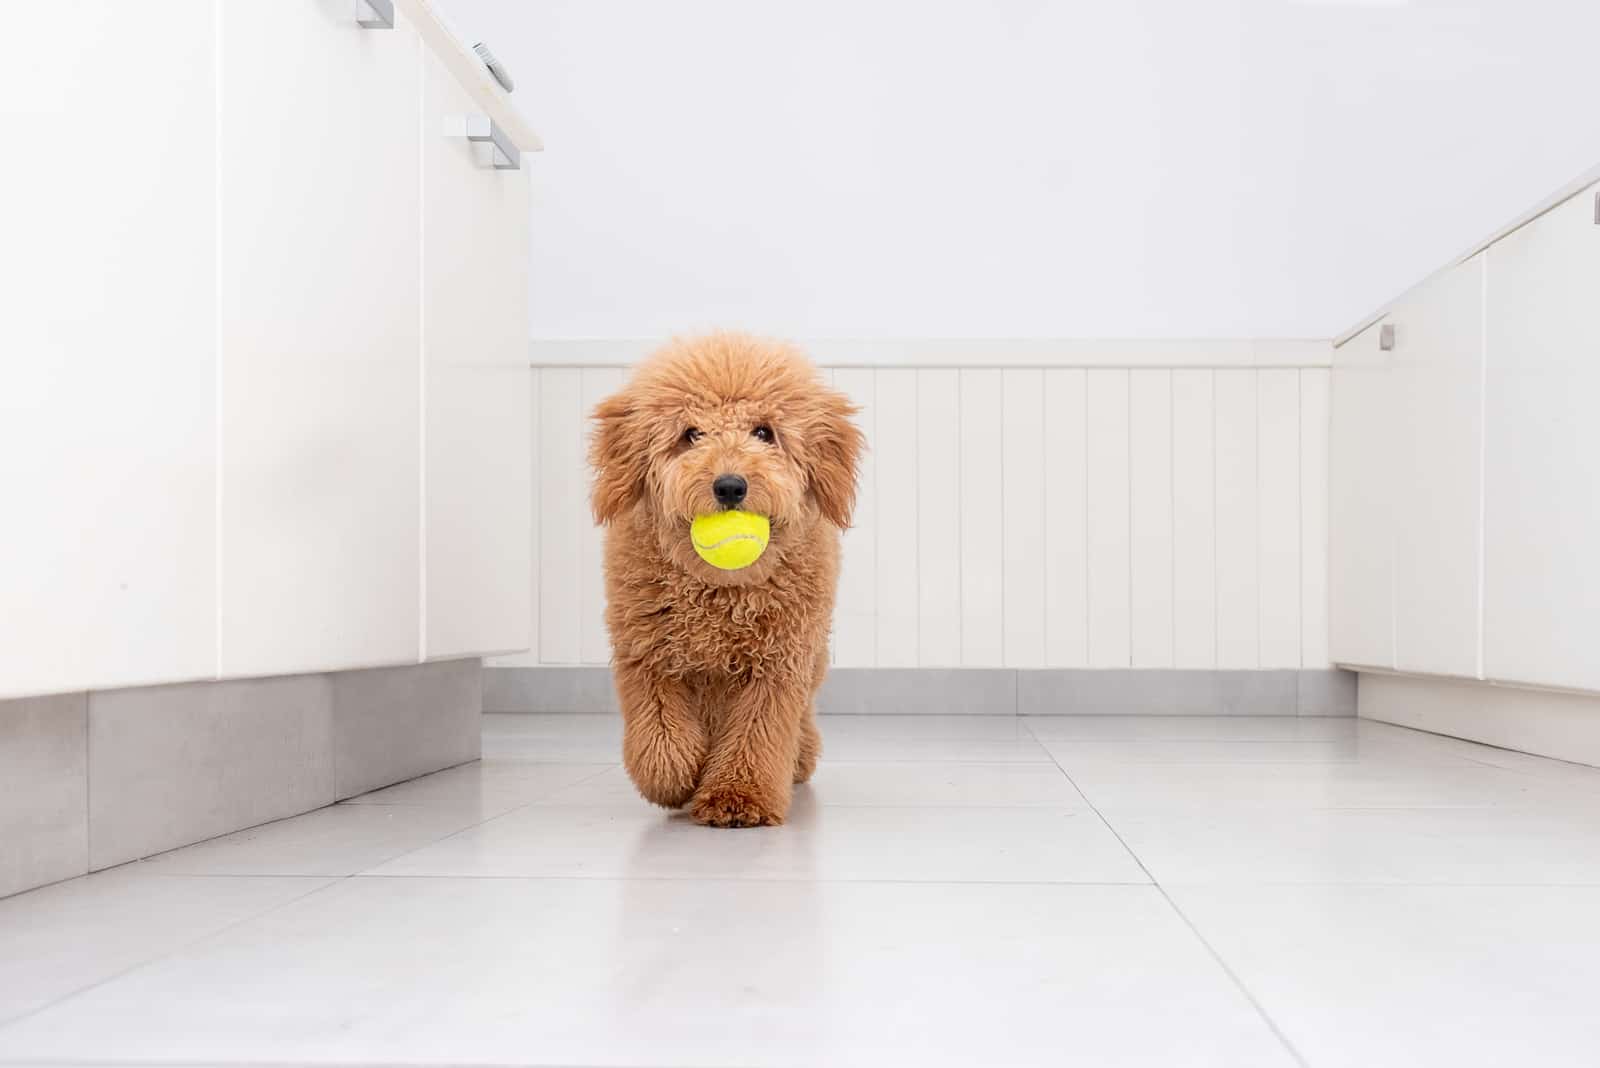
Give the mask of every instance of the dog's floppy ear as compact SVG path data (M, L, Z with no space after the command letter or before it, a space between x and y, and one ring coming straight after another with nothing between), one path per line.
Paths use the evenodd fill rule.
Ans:
M597 523L607 524L621 516L642 498L645 489L647 444L641 434L639 418L630 395L626 389L605 399L594 410L595 427L590 439L589 460L594 476L591 492L591 507Z
M824 389L815 421L806 434L807 472L810 489L824 517L843 530L849 526L855 502L859 461L865 438L850 418L859 411L842 393Z

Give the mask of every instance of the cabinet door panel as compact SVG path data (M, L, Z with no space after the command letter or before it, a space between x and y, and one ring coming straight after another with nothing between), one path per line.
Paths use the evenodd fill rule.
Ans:
M1395 407L1395 437L1393 518L1395 534L1395 664L1401 670L1472 677L1478 673L1478 614L1481 514L1483 259L1482 255L1440 276L1396 306L1389 317L1397 332L1391 372Z
M1596 190L1591 188L1498 243L1488 253L1488 307L1486 319L1484 673L1491 678L1600 691L1600 662L1596 639L1600 600L1600 422L1595 409L1600 393L1600 225L1596 225Z
M461 124L473 108L469 97L430 50L423 59L424 316L426 657L432 658L526 649L531 634L532 534L531 402L527 310L529 193L525 170L495 170L485 154L489 146L464 139Z
M162 7L161 32L151 33L151 9L139 4L8 4L0 40L0 122L10 145L0 206L0 288L6 307L0 357L0 511L6 516L0 565L0 696L201 678L215 671L215 251L215 107L213 3L176 0ZM65 65L52 42L69 42L73 57Z
M419 40L400 15L393 30L361 30L348 0L218 5L222 16L221 228L221 669L227 675L279 673L415 660L420 648L420 247Z
M1330 524L1329 552L1330 654L1334 662L1367 666L1392 667L1394 663L1393 622L1393 456L1392 393L1386 355L1379 348L1380 325L1376 324L1335 350L1331 381L1329 500Z

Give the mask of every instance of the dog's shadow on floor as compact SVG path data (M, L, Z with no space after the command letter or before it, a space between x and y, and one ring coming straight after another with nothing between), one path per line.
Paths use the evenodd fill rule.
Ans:
M656 994L680 983L717 983L728 996L758 1012L770 1010L772 997L792 997L797 989L822 991L827 968L828 947L822 935L825 885L818 883L815 853L819 825L825 813L807 784L796 788L787 822L779 827L720 829L697 826L682 812L665 815L640 833L624 866L618 935L629 945L651 951L637 954L618 984L627 990L629 1002L645 1012ZM702 975L707 962L685 948L709 943L726 943L728 949L711 954L725 970L728 959L746 961L737 974Z

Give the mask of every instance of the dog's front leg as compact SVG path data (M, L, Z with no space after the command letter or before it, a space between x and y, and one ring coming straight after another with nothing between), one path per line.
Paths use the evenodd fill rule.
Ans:
M729 703L691 807L692 817L701 824L725 827L743 827L782 824L789 808L797 759L802 718L808 713L810 696L806 682L763 676L746 681L729 694Z
M689 691L683 680L659 676L641 665L617 663L613 669L624 721L623 760L629 775L644 799L665 807L679 808L695 793L706 758L708 744L705 727Z

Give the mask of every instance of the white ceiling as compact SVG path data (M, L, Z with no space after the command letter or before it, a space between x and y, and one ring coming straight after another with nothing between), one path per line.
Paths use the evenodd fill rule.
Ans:
M488 41L517 77L515 100L547 141L534 159L533 334L538 337L636 337L722 324L802 337L1329 337L1600 159L1600 3L1586 0L1103 0L1099 2L816 0L793 4L749 0L436 0L466 39Z

